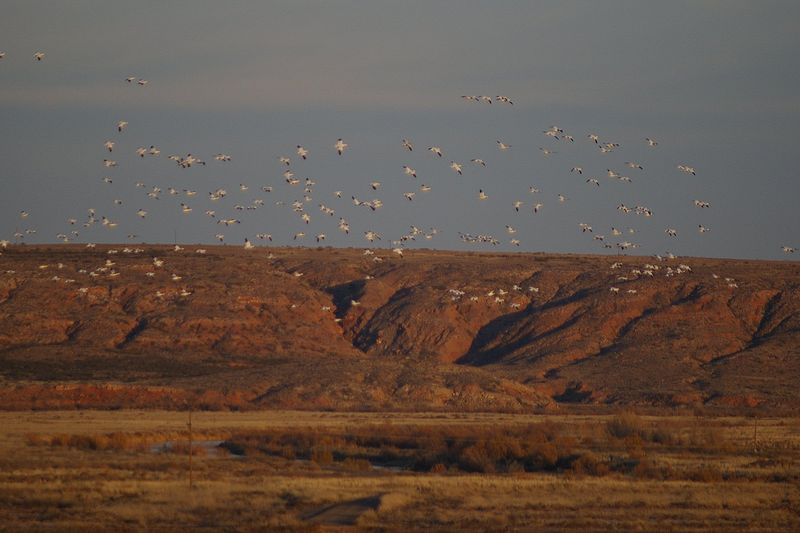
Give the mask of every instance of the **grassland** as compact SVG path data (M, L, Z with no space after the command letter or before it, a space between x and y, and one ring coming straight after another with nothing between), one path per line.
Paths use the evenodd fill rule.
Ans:
M402 414L271 411L237 413L196 411L193 415L194 454L192 458L193 487L189 489L188 413L141 411L0 412L0 529L97 530L177 529L201 527L230 530L339 528L353 523L357 528L520 530L792 531L800 529L800 428L796 419L635 415L631 413L605 415ZM224 440L224 449L211 446Z

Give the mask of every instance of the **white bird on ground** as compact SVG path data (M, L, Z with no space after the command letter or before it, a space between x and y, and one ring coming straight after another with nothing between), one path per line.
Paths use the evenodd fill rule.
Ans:
M300 145L297 145L296 150L297 155L299 156L304 160L306 160L309 153L307 149Z
M403 169L405 174L411 176L415 178L417 177L416 170L404 164Z
M431 146L433 147L429 147L428 150L435 154L439 157L442 157L443 154L441 148L440 148L436 146Z
M450 164L450 168L456 172L460 175L462 175L462 165L451 160Z
M339 156L340 155L341 156L345 150L349 145L342 140L342 138L339 138L335 144L335 148Z
M254 247L254 245L247 239L249 238L245 238L244 241L244 249L253 249Z

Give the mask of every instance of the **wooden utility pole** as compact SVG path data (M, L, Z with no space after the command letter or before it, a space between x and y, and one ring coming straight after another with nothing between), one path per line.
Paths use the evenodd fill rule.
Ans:
M757 435L758 425L757 427L758 417L756 413L754 416L754 428L753 445L754 451L758 451L758 444Z
M193 487L193 479L192 448L192 408L190 404L189 409L188 434L189 446L188 445L189 463L189 488L192 489Z

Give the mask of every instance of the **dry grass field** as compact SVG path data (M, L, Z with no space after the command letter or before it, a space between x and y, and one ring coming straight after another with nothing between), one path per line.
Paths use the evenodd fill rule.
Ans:
M452 530L709 531L795 531L800 529L800 426L797 419L636 415L630 412L605 415L530 415L429 413L407 414L276 411L193 413L192 484L189 488L188 412L120 411L0 412L0 528L4 530L165 530L207 528L227 530L414 529Z

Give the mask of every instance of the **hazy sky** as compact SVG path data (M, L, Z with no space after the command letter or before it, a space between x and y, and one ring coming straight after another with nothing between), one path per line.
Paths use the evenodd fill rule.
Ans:
M612 253L591 237L601 233L609 244L625 240L641 245L634 253L784 259L781 245L800 246L797 126L800 121L800 5L796 2L464 2L198 2L23 2L2 1L0 80L0 238L13 240L14 232L37 229L25 242L56 242L58 233L80 232L74 242L184 242L214 242L218 232L234 245L259 233L272 233L276 244L316 245L314 235L324 232L332 246L367 246L363 231L377 230L385 247L414 226L439 229L436 237L407 245L457 249ZM312 216L308 226L291 209L291 201L302 200L305 177L317 181L304 210ZM115 229L82 226L89 207L119 224ZM209 164L182 170L167 155L195 153ZM458 232L492 235L502 242L497 246L461 243ZM471 103L460 95L509 95L515 105ZM299 186L286 184L279 155L290 155ZM605 155L586 136L591 132L622 146ZM650 207L653 217L618 212L618 204ZM376 211L352 205L352 195L364 200L381 199L385 205ZM555 124L576 140L555 141L542 133ZM138 158L137 146L161 148L160 157ZM311 151L308 161L298 161L293 149L300 143ZM351 146L340 158L332 147L340 136ZM226 198L212 203L207 194L220 187L228 191ZM631 184L607 177L607 168L631 177ZM198 190L197 196L170 195L167 188ZM340 216L353 227L349 237L336 228ZM214 222L220 218L238 218L242 223L228 228ZM697 168L697 177L678 171L680 162ZM464 164L463 177L449 169L451 159ZM150 80L147 86L126 83L127 75ZM265 200L263 208L237 211L257 199ZM157 201L145 195L155 185L164 190ZM228 164L212 160L220 151L233 157ZM417 180L403 174L403 164L417 169ZM426 147L441 146L445 156L438 160ZM413 140L415 151L403 151L401 138ZM337 210L332 218L319 211L320 203ZM115 131L118 119L130 122L123 134ZM105 169L103 158L118 160L118 168ZM711 202L710 209L696 209L694 199ZM578 223L592 224L593 234L581 233ZM111 155L102 146L108 139L117 143ZM469 163L472 157L486 160L486 169ZM497 139L513 146L506 152L497 149ZM645 170L627 168L625 161L639 162ZM299 230L308 234L302 242L291 239ZM32 59L37 50L47 53L43 62ZM644 137L657 139L658 147L647 147ZM512 206L516 199L525 202L518 214ZM665 235L666 228L676 228L679 237ZM540 147L557 152L545 158ZM596 176L599 188L584 181ZM626 233L612 237L612 226ZM582 165L583 176L569 171ZM193 208L182 214L181 201ZM216 220L203 213L214 208ZM698 224L712 230L700 235ZM537 215L530 206L544 204ZM414 191L411 203L402 194Z

